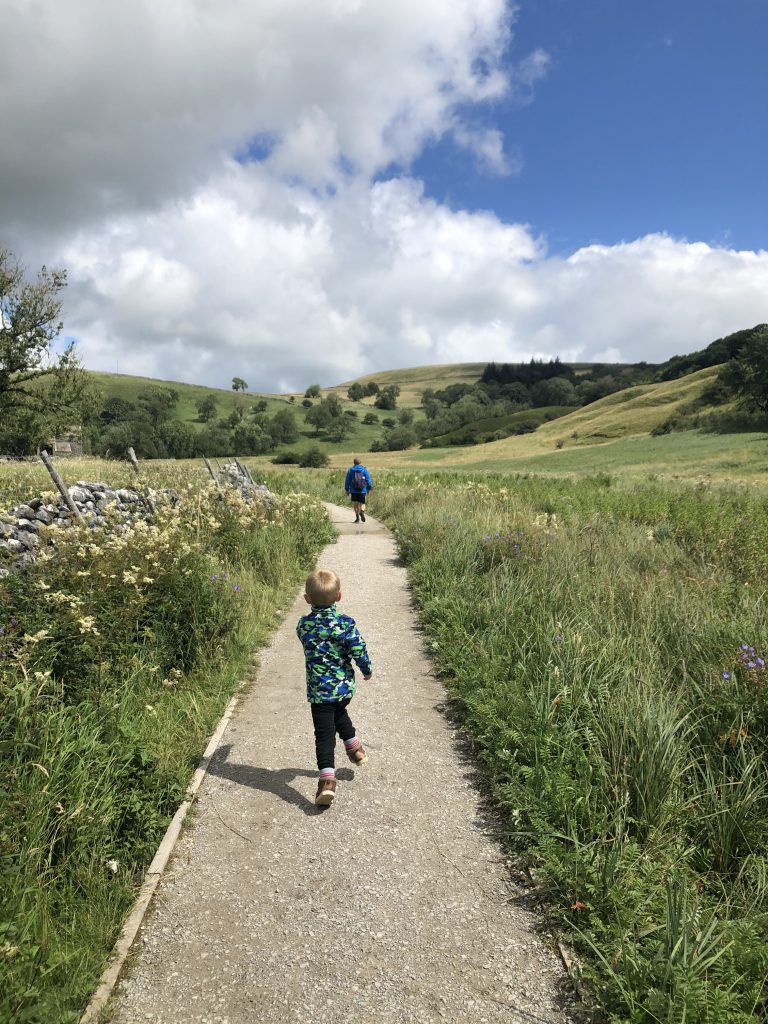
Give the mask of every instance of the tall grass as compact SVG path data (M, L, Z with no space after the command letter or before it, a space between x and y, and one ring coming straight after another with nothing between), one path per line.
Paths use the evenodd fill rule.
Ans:
M715 1021L755 1024L768 1018L768 912L766 897L768 687L765 582L768 553L768 504L747 492L647 485L624 488L607 476L576 482L497 477L476 484L456 476L378 475L370 506L393 526L435 659L483 764L489 788L502 813L508 843L534 869L552 916L578 951L598 1019L649 1024ZM328 493L336 478L316 476L313 486Z
M189 489L180 508L162 510L154 523L111 534L74 529L58 536L55 557L0 581L0 916L0 1019L8 1024L66 1024L77 1020L94 986L145 869L181 798L210 731L275 621L276 614L333 530L319 503L300 494L279 499L272 511L246 505L237 494Z

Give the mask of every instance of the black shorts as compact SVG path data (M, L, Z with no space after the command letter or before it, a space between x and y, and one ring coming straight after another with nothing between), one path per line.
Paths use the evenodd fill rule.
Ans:
M354 503L365 504L366 496L364 493L351 491L350 496L351 502Z

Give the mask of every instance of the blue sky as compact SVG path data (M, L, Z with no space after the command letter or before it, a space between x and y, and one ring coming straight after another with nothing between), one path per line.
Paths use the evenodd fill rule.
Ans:
M330 385L378 370L438 363L561 357L564 361L660 361L768 319L768 0L401 0L186 0L176 5L140 0L117 6L98 0L39 0L17 4L0 37L0 238L33 270L42 264L68 268L63 322L87 367L229 387L233 375L264 391L302 390L312 381Z
M508 146L519 147L523 165L520 174L501 178L477 174L470 156L457 152L448 139L426 151L413 168L426 182L428 194L459 208L492 209L504 219L525 222L548 238L550 251L568 252L594 241L611 244L653 232L668 232L678 237L749 249L768 247L768 4L763 0L674 0L639 3L635 0L526 0L519 9L508 59L541 47L551 56L546 76L534 85L529 104L502 101L487 111L488 121L503 131Z

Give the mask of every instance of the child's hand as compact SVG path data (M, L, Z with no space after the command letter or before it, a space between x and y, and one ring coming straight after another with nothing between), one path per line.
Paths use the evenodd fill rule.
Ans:
M364 680L370 680L372 677L372 673L370 673L368 674L363 676Z

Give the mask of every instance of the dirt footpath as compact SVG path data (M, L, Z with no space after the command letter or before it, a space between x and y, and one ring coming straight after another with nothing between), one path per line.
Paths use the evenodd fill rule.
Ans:
M373 680L360 683L349 710L370 758L365 766L353 769L337 744L338 793L334 806L324 811L313 806L316 778L311 718L305 696L303 656L294 626L307 607L300 596L263 654L254 686L236 712L200 790L197 817L183 835L140 932L137 952L118 989L113 1019L119 1024L204 1024L408 1024L442 1022L549 1024L571 1020L562 1000L566 987L559 959L535 934L536 917L526 909L526 894L511 887L498 845L481 819L471 771L441 710L442 688L433 677L410 602L405 569L400 565L391 533L373 519L356 527L351 510L328 506L342 536L322 553L318 564L335 569L343 579L340 609L354 616L368 644L374 667Z

